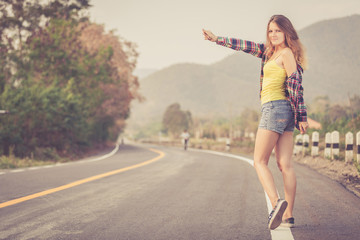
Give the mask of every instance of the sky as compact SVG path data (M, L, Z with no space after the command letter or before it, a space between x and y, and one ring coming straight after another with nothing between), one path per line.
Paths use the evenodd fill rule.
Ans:
M129 41L136 43L139 54L137 65L137 69L161 69L179 63L212 64L235 52L233 50L221 47L204 39L202 33L203 28L211 31L218 36L234 37L259 42L264 42L267 23L271 16L275 14L282 14L288 17L294 25L295 29L300 30L319 21L348 16L355 14L360 14L360 0L259 0L255 1L245 0L91 0L90 19L96 23L103 24L107 30L115 30L116 34Z

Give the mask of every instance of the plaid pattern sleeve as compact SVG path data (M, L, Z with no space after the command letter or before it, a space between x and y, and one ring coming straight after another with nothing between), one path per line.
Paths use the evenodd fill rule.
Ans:
M251 41L247 41L245 40L232 38L222 37L218 37L217 41L215 42L219 45L221 45L226 47L231 48L237 51L242 51L246 53L248 53L254 56L261 58L264 56L265 49L265 45L263 44L255 43Z
M294 116L296 128L299 129L299 122L306 122L307 120L307 111L306 106L304 102L303 96L302 77L302 70L301 66L298 66L298 68L296 72L295 72L287 79L286 83L287 89L286 87L287 92L286 93L287 97L291 104L293 112L294 112Z
M299 129L299 122L307 122L307 110L304 101L303 97L302 76L303 71L302 67L298 64L297 69L292 75L287 78L286 83L286 96L288 100L291 104L292 109L294 113L295 124L297 129ZM257 57L262 58L261 70L260 79L260 96L262 89L263 73L263 69L264 65L267 60L266 51L265 45L256 43L249 41L239 39L223 37L218 37L216 44L224 46L239 51L245 52Z

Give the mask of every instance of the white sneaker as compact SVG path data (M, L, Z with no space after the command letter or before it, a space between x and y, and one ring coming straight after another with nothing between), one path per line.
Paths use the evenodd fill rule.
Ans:
M268 225L269 229L273 230L277 228L282 222L282 217L286 209L288 204L285 200L281 199L279 199L276 204L274 208L270 214L268 220Z

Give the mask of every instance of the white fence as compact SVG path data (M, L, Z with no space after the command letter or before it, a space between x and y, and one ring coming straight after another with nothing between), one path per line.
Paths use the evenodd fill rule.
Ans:
M309 142L309 134L300 135L300 134L295 137L295 141L294 152L295 155L300 154L307 154L305 153L310 152L312 156L319 156L319 132L312 132L312 138L311 151L308 150L310 145ZM334 131L330 133L326 133L325 138L324 157L331 159L339 159L340 155L340 135L338 131ZM346 133L345 138L345 162L349 163L353 161L354 157L354 148L356 153L356 160L360 165L360 130L356 135L356 146L354 147L354 134L351 132Z

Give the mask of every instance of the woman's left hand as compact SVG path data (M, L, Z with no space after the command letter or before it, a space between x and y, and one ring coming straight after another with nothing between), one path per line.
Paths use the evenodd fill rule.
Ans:
M306 131L308 127L309 126L307 122L299 122L300 133L302 134L306 133Z
M212 32L208 30L202 29L205 40L210 40L208 41L216 42L218 38L217 36L212 33Z

